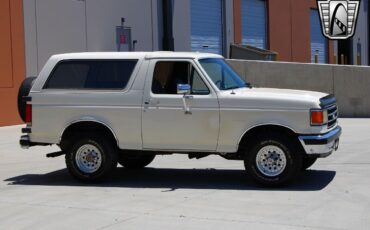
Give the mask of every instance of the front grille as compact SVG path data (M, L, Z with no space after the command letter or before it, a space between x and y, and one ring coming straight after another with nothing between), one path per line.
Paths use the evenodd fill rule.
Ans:
M332 128L333 127L337 124L338 113L338 109L336 104L335 104L333 105L332 105L327 108L328 118L328 129Z

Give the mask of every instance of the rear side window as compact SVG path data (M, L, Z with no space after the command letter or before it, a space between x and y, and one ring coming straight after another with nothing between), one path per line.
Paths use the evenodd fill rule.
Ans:
M102 90L106 89L111 90L111 89L116 90L124 89L128 82L136 65L137 60L117 60L112 61L104 60L84 61L63 61L56 66L44 87L44 89L98 89Z

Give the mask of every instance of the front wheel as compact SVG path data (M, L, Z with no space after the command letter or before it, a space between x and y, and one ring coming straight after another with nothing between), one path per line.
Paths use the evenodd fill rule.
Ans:
M113 144L104 138L100 137L84 137L74 143L71 148L66 154L66 164L69 171L72 176L81 181L86 182L94 182L98 181L102 179L108 175L116 168L117 164L117 154L114 148L113 149Z
M257 139L251 149L246 155L244 161L246 171L259 183L266 186L278 186L293 180L298 174L302 166L302 154L296 144L292 143L292 140L278 135L268 135Z
M318 157L305 157L304 159L303 157L302 170L303 171L309 168L316 162L317 158Z

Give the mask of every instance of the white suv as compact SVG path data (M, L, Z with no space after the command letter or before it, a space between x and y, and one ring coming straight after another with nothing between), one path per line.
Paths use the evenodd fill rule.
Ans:
M27 148L31 146L56 144L61 148L60 152L47 154L52 157L65 154L67 167L75 178L85 181L96 181L108 175L119 163L126 168L141 168L147 166L156 155L177 153L188 154L190 158L199 158L215 154L231 160L243 160L248 174L263 185L280 185L291 180L303 170L311 166L318 157L326 157L338 148L341 129L337 124L338 115L335 96L317 92L280 89L256 88L244 81L225 61L222 56L202 53L156 52L105 53L79 53L55 55L50 58L37 78L27 78L21 86L19 94L19 113L27 124L20 141L22 147Z

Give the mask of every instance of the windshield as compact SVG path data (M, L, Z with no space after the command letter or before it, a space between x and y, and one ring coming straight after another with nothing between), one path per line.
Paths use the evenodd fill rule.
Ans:
M199 61L201 65L208 75L219 89L222 90L227 90L240 88L247 87L250 85L240 78L240 76L223 60L225 59L212 58L208 58L206 59L200 59Z

